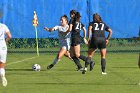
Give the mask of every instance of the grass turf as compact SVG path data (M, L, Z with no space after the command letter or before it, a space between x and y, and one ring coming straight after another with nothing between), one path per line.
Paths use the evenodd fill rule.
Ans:
M6 69L6 75L8 82L8 87L3 87L0 83L0 93L119 93L117 92L124 93L139 93L140 89L140 85L137 84L140 83L140 70L137 65L139 55L136 53L108 53L107 56L107 75L103 76L102 74L101 76L100 61L100 55L97 53L94 58L94 60L96 64L93 71L88 71L84 76L80 71L76 71L76 67L72 61L67 58L63 57L60 62L56 65L50 70L46 70L46 66L50 64L53 60L55 58L56 54L52 55L44 54L40 54L40 56L36 58L36 54L9 54L8 57ZM36 63L40 64L42 68L41 72L36 72L31 70L32 65ZM80 62L84 65L83 61Z

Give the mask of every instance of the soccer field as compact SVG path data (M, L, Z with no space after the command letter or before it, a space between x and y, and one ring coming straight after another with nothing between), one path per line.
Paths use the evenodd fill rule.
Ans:
M36 54L9 54L8 56L6 70L6 74L8 82L8 87L3 87L0 83L0 93L139 93L140 89L140 85L138 85L140 82L140 70L137 65L138 61L138 53L108 53L107 58L107 75L103 76L101 73L100 64L100 56L97 52L94 59L96 64L93 70L94 71L89 71L85 74L83 75L80 71L76 71L76 67L74 63L70 60L68 58L64 57L62 59L55 67L50 70L46 70L46 66L50 64L56 56L43 53L38 57L37 58ZM40 64L42 68L41 71L37 72L36 71L32 71L32 65L36 63ZM80 62L84 65L83 61Z

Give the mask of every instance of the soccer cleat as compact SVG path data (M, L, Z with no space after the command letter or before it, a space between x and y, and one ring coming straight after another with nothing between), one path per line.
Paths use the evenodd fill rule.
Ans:
M5 88L7 85L7 81L5 77L1 77L2 79L2 84Z
M107 73L106 72L102 72L102 75L106 75Z
M47 67L48 71L49 70L55 65L51 64L48 66Z
M85 74L87 70L87 68L84 68L82 72L82 74Z
M90 71L92 71L95 64L94 62L90 62Z

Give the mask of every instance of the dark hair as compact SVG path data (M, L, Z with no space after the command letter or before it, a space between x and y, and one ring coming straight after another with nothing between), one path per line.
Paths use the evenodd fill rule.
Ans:
M68 19L67 15L65 15L61 16L61 20L63 16L64 17L68 23Z
M70 14L76 14L77 11L76 10L72 10L71 9Z
M102 19L98 13L94 13L96 14L93 14L93 21L95 22L99 22L97 23L102 22Z
M76 14L74 18L75 21L80 21L80 18L81 16L79 12L76 12Z

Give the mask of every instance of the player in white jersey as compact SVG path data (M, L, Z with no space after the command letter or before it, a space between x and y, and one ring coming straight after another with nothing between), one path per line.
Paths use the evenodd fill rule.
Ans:
M70 58L71 58L69 53L70 45L70 33L65 33L69 28L68 21L68 17L65 15L63 15L60 20L61 21L61 25L60 26L56 26L52 28L48 28L46 27L43 29L50 31L51 32L57 30L58 30L59 42L61 49L60 47L60 51L59 51L57 56L53 62L53 63L48 66L47 65L47 69L51 69L56 63L60 61L61 58L65 55L69 57Z
M0 23L0 75L2 83L3 86L7 86L7 81L5 77L5 66L7 55L7 49L6 42L8 42L11 38L11 34L8 28L5 24ZM6 34L7 38L5 40L5 36Z

